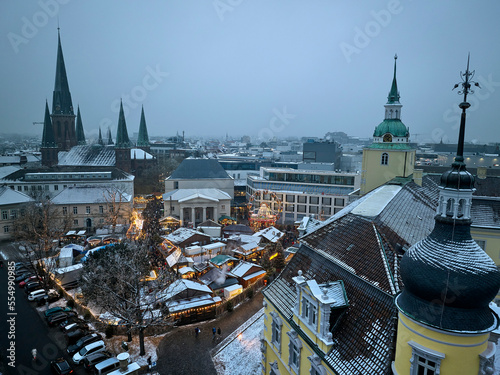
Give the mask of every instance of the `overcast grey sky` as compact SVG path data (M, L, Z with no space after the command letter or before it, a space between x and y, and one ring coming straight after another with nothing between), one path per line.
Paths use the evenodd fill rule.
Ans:
M471 65L482 88L471 97L466 140L482 142L499 141L500 75L500 1L476 1L399 0L363 1L305 0L224 0L102 1L50 0L30 1L4 0L0 3L1 54L0 132L42 134L42 125L31 125L35 121L43 121L45 98L51 104L54 85L58 21L70 88L74 106L80 105L86 137L96 136L99 125L105 130L110 125L115 137L119 99L123 97L129 135L138 131L141 104L144 108L150 136L169 135L184 131L187 135L238 137L245 134L255 137L322 136L329 131L343 131L354 136L371 137L374 129L382 120L393 73L393 55L398 54L398 86L401 96L403 122L409 126L413 141L456 141L460 97L452 89L466 65L467 53L471 52Z

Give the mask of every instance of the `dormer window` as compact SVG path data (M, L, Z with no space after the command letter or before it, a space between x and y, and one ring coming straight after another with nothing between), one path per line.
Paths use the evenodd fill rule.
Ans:
M311 301L308 297L304 296L302 300L302 317L305 321L308 324L315 329L316 329L317 321L317 307L315 302Z

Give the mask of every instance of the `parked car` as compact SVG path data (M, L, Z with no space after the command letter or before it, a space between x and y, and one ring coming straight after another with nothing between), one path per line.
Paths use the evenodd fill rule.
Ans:
M60 312L50 316L47 319L49 326L55 326L59 324L63 321L68 319L71 316L75 316L76 314L75 312L71 311L69 312Z
M65 375L73 373L73 370L67 361L63 358L59 358L51 362L51 366L52 372L58 375Z
M47 303L47 302L50 303L54 302L60 299L61 297L57 292L55 293L50 293L50 290L49 293L39 297L39 298L35 300L39 306L40 306Z
M42 289L42 285L39 281L35 281L27 284L26 285L24 289L25 293L28 294L33 291L38 289Z
M80 329L76 329L71 331L66 334L67 342L68 345L72 345L76 343L77 341L83 337L87 336L89 333L89 331Z
M83 331L88 331L89 328L87 323L83 322L75 322L67 325L63 328L62 329L63 333L67 334L70 332L74 330L79 329Z
M79 351L73 355L72 359L75 364L80 364L84 358L93 353L95 353L105 351L105 346L104 341L100 340L92 343L85 346Z
M100 352L93 354L88 355L83 361L84 368L89 372L93 372L94 369L96 364L100 363L111 357L110 353L103 351L105 352Z
M30 275L30 276L26 278L20 282L19 283L19 287L23 288L27 283L31 282L38 281L38 277L35 275Z
M71 316L66 320L60 323L59 326L62 331L69 325L76 323L83 324L87 324L85 320L80 318L77 316Z
M46 291L43 289L38 289L33 291L28 294L28 300L30 301L34 301L35 299L36 298L40 296L46 295Z
M29 277L34 275L33 273L27 270L24 270L24 272L18 273L16 273L15 283L16 282L20 282L24 280Z
M71 308L67 307L65 308L58 306L59 307L54 307L49 309L44 312L45 317L47 317L56 313L61 312L67 312L71 311Z
M73 355L86 345L90 344L90 343L98 341L102 339L101 335L97 333L94 333L87 335L79 339L75 344L68 346L67 351L67 353L71 356Z

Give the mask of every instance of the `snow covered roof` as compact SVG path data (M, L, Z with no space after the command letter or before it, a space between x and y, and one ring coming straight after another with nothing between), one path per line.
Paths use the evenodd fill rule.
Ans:
M21 204L28 203L33 201L33 199L27 195L21 192L16 191L4 186L5 187L0 187L0 206L7 205Z
M284 233L275 228L276 227L271 226L271 227L266 228L255 233L255 234L252 235L256 237L261 237L265 238L269 241L275 243L282 237L284 236Z
M401 189L401 186L393 185L383 185L375 190L369 197L358 205L352 210L352 214L358 215L366 217L374 217L381 213L386 206L396 195Z
M154 159L153 155L152 155L141 149L137 148L132 148L131 151L131 159L134 160L142 160L147 159L145 160L150 160Z
M217 266L219 266L230 260L234 260L237 258L230 257L232 256L220 254L211 259L210 262Z
M176 230L170 234L164 237L166 239L171 242L175 244L179 244L187 240L193 236L196 235L200 235L204 236L209 237L209 236L203 233L197 231L193 229L181 227Z
M251 263L243 261L238 264L230 273L235 276L238 277L243 277L253 268L255 268L255 272L256 271L263 268L262 267L256 264Z
M166 258L167 264L170 266L168 267L173 267L174 265L178 263L179 259L180 258L182 254L180 249L177 248L175 251Z
M171 301L166 304L168 308L171 313L176 313L193 308L211 305L221 302L221 297L213 297L208 294L200 296L194 297L187 300L181 300Z
M263 275L267 272L265 270L261 270L248 275L244 277L243 276L243 280L247 281L259 276Z
M178 272L182 275L184 275L188 273L193 272L194 274L195 270L193 268L189 267L183 267L178 270Z
M73 248L71 247L65 247L61 249L59 256L59 258L72 258L73 256Z
M220 242L216 242L214 243L213 243L201 246L204 248L204 249L209 251L212 250L221 248L226 246L224 243Z
M14 166L2 166L4 167L0 167L0 179L2 179L11 174L21 169L20 167Z
M106 203L114 199L115 202L132 203L132 195L124 193L114 189L103 186L87 186L83 185L81 186L69 186L63 190L51 200L55 204L75 204Z
M199 291L208 293L209 295L213 291L207 286L198 282L193 281L185 279L180 279L175 281L167 287L165 292L163 294L164 300L168 300L182 292L187 289Z
M183 202L199 198L215 202L222 200L226 200L231 199L230 195L223 191L218 189L212 188L207 188L203 189L180 189L174 190L163 195L163 200L166 201L170 200L174 201Z
M115 151L114 146L104 146L96 144L91 145L80 145L72 147L69 151L60 151L58 154L58 166L115 166L116 164Z

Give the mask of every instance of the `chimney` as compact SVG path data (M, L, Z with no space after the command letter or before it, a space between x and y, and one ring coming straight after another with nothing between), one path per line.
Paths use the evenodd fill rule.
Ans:
M414 169L413 174L413 180L417 185L422 186L423 170L424 169Z
M487 175L487 167L481 166L483 167L477 167L477 178L480 179L486 179Z
M120 366L120 370L121 372L125 372L127 369L129 361L129 353L121 353L117 355L117 359L119 360Z

